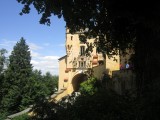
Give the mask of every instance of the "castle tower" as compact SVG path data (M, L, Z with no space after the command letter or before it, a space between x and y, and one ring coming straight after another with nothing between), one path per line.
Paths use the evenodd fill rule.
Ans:
M67 93L67 94L71 94L74 91L78 91L78 90L80 83L86 80L87 80L87 76L86 72L90 69L92 69L93 73L93 75L99 79L101 79L106 70L109 70L110 73L108 74L111 74L111 71L115 70L119 70L119 56L115 56L117 59L117 61L114 61L113 58L111 59L110 60L106 54L106 59L104 59L102 54L98 53L97 54L96 48L95 46L89 56L86 55L85 52L87 48L87 45L79 40L79 35L83 33L82 32L78 32L74 34L69 33L69 30L66 30L66 40L65 44L66 50L66 55L60 58L59 61L59 87L58 85L59 90L64 89L66 89ZM95 39L94 38L92 39L87 39L88 44L93 44Z

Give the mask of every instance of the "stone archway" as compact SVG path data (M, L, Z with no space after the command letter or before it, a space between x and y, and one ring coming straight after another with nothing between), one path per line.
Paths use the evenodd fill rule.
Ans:
M72 80L73 91L76 92L79 90L80 85L83 81L87 80L87 75L82 73L75 75Z

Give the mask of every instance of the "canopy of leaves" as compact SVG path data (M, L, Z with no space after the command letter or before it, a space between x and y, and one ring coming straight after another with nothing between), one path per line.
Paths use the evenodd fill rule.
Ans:
M50 24L50 19L51 15L55 15L59 17L63 17L66 22L66 26L69 28L71 33L73 33L81 30L85 31L85 38L92 37L96 38L99 35L99 39L97 44L98 50L109 53L110 52L117 53L112 51L121 48L119 49L125 50L123 49L129 48L133 46L137 36L136 33L139 25L147 26L149 28L159 30L160 10L159 5L157 1L148 2L150 1L140 2L137 0L133 0L129 1L125 0L87 0L89 1L81 0L28 0L16 0L20 3L25 5L21 13L26 13L25 14L30 12L30 6L33 4L39 14L42 14L40 21L41 24Z

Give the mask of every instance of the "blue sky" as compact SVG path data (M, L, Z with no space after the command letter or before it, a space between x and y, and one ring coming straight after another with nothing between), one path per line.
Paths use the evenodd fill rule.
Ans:
M35 9L31 9L31 13L26 15L20 16L19 13L20 13L23 6L20 4L15 0L0 0L0 49L5 48L9 53L10 54L13 49L13 47L20 39L23 36L30 48L32 60L31 61L34 67L34 69L38 69L42 71L42 73L44 73L48 71L52 74L54 75L58 75L58 60L61 56L65 55L65 45L64 47L65 39L65 23L63 19L59 19L55 16L51 17L51 26L43 25L39 24L39 20L41 16L42 15L38 15L37 11Z

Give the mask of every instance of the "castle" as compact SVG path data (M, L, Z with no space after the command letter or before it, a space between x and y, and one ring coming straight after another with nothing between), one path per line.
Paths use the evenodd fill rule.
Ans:
M69 33L69 30L66 30L66 40L65 44L66 50L66 55L60 58L59 59L59 77L58 88L59 94L57 99L59 99L64 96L67 95L71 94L74 91L78 91L80 83L86 80L87 80L87 75L90 71L88 70L92 70L92 74L98 79L100 79L102 78L104 74L108 74L112 77L114 73L116 77L116 71L119 71L120 69L120 65L123 66L125 66L126 61L129 61L130 56L128 55L124 57L119 55L113 56L117 59L116 60L115 62L114 58L110 58L108 57L110 56L106 55L105 59L102 54L97 52L95 46L90 54L90 56L86 56L85 53L85 51L87 47L87 45L80 41L79 38L80 33L76 32L78 33L73 34ZM93 43L94 41L94 39L87 39L88 44L89 43Z

